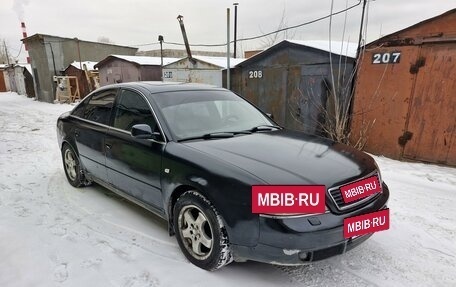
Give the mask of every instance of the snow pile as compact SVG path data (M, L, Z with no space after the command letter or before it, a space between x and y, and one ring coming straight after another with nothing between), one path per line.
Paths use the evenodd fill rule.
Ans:
M194 267L182 256L174 237L168 237L166 222L98 186L76 189L67 183L63 170L55 132L56 119L61 113L70 110L73 106L38 102L12 93L0 93L0 259L0 286L219 286L437 286L455 286L456 247L455 242L456 222L456 169L416 163L403 163L380 157L376 158L383 172L383 177L390 187L391 229L374 235L370 240L346 254L307 266L293 267L279 267L257 263L234 263L216 272L210 273Z

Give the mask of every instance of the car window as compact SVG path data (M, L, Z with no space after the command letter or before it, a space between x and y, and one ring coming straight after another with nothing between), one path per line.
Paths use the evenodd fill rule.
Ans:
M150 109L148 104L143 97L135 92L127 90L122 90L118 103L116 105L115 111L114 122L113 126L116 128L128 131L130 131L133 125L140 124L148 124L152 130L156 130L156 123L153 115Z
M84 116L84 109L87 103L87 100L82 102L75 107L71 113L74 117L75 116L83 118Z
M112 107L113 107L116 94L116 90L110 90L108 91L104 91L93 95L87 103L84 109L83 118L99 123L107 125L109 123Z
M177 139L181 139L203 135L212 133L245 131L257 126L275 124L252 105L243 99L231 92L219 91L179 91L151 95L160 108L162 114L172 133Z

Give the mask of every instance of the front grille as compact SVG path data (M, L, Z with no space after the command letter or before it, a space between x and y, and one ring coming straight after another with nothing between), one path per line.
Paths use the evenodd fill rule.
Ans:
M367 204L369 202L374 198L380 196L380 193L373 194L367 197L359 199L358 200L347 203L344 202L340 189L341 185L339 186L333 187L329 189L328 190L329 197L330 197L335 204L337 208L341 211L349 209L363 204ZM363 177L351 182L345 183L342 185L346 185L356 181L376 175L379 176L377 171L375 171Z

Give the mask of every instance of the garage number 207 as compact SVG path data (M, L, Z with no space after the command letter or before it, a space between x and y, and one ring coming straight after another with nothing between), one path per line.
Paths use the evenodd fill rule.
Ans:
M392 64L401 62L400 61L401 53L399 52L393 52L391 53L388 52L384 53L379 53L373 54L372 63L375 64L387 64L392 63Z

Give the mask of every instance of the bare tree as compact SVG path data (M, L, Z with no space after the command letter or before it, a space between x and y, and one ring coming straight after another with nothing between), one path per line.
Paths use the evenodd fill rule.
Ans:
M282 40L289 39L293 39L295 36L296 32L291 30L292 29L287 29L287 30L279 32L274 33L266 37L265 37L261 40L262 46L265 49L270 47ZM288 23L286 19L286 11L285 6L282 11L282 14L279 23L276 28L275 30L280 30L284 28L288 27ZM266 33L262 31L261 27L260 26L260 30L262 34L266 34Z
M10 54L8 53L6 41L4 39L0 39L0 63L2 64L13 63L13 60Z
M354 86L359 68L360 63L363 61L365 53L364 46L361 45L366 37L367 23L367 15L366 20L362 27L363 37L360 41L360 47L358 47L358 56L353 65L347 62L347 57L342 56L343 51L333 51L331 45L332 16L330 17L329 30L329 43L330 50L329 57L330 71L328 75L317 77L313 80L321 82L324 87L316 91L305 86L296 88L292 94L288 106L291 115L294 120L305 129L313 129L312 132L325 136L337 142L348 144L362 150L369 136L370 131L375 124L376 119L367 120L363 117L363 113L368 113L380 106L376 100L379 94L379 87L382 85L387 66L385 64L385 70L378 84L377 88L373 93L371 102L366 103L366 108L361 112L355 113L352 109L352 105L354 93ZM356 135L352 134L350 127L352 120L355 115L361 122L361 128ZM343 28L342 43L344 41L347 16L346 12ZM331 0L330 15L333 13L334 0ZM334 57L333 52L340 52L338 61ZM308 114L304 118L301 110L304 108ZM348 0L345 5L348 6Z
M320 135L331 139L337 142L348 144L360 149L363 148L367 140L368 132L375 123L375 121L363 123L364 127L360 134L353 138L357 138L356 142L352 142L352 136L349 126L353 116L350 105L352 101L353 95L352 84L354 80L355 70L352 65L346 62L346 57L340 55L345 59L339 63L344 66L340 69L353 69L350 73L338 73L333 71L331 75L327 76L313 76L310 82L317 84L315 85L303 85L299 87L291 94L288 103L288 109L291 116L304 131Z
M97 42L109 44L114 44L114 42L110 40L111 39L105 36L100 36L97 38Z

